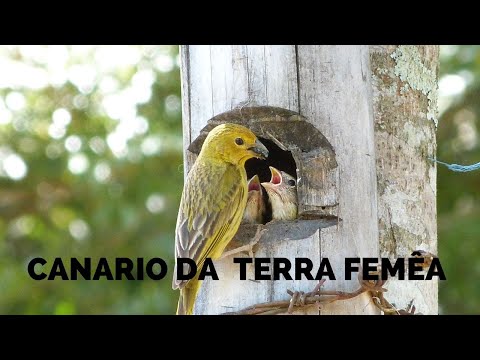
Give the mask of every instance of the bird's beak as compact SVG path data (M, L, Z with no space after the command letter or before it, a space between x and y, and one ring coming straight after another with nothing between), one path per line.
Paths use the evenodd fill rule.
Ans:
M248 184L248 191L257 190L257 191L261 191L261 188L259 179L258 175L254 175L249 181Z
M249 150L253 151L253 152L258 155L255 157L257 157L264 160L267 158L269 153L267 148L257 139L254 146L249 148Z
M275 191L273 185L269 182L264 182L260 184L266 189L267 193L269 193L269 191Z
M277 185L281 183L282 183L282 176L280 171L272 166L269 166L271 173L271 178L270 183Z
M265 189L269 190L276 191L276 185L279 185L282 181L282 176L279 170L271 166L269 166L271 173L271 178L270 182L265 182L260 184L265 187Z

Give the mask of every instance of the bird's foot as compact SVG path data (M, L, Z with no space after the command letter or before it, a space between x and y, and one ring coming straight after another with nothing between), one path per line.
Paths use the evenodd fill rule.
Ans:
M255 235L250 243L246 245L241 246L223 253L220 259L223 259L229 256L237 254L243 252L247 252L252 259L254 259L255 258L253 248L254 250L255 245L259 242L263 234L266 230L267 229L261 229L260 226L257 230Z

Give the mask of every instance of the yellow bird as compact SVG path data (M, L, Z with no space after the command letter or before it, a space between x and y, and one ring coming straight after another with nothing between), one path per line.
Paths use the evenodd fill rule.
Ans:
M270 166L271 176L270 182L264 182L262 184L267 192L272 209L272 220L293 220L297 218L298 206L296 183L295 178L285 172Z
M265 204L263 198L263 194L262 187L258 175L254 175L248 182L248 197L246 206L245 211L243 217L242 223L260 224L263 222L265 210Z
M189 280L178 280L176 276L176 263L172 287L181 291L176 314L192 314L196 297L201 284L198 276L206 258L217 259L221 256L226 246L236 233L241 222L248 196L247 177L244 165L249 158L267 159L268 155L268 150L248 128L236 124L222 124L211 130L205 140L198 157L187 176L184 186L177 219L175 242L175 258L189 258L195 261L197 268L197 275ZM188 272L189 266L185 264L184 273Z

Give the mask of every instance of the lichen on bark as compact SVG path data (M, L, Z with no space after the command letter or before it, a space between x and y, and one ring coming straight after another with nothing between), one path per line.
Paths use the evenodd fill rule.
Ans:
M401 45L390 55L395 61L395 65L394 72L402 81L407 83L401 88L401 93L405 93L408 89L407 85L415 90L421 91L428 99L428 104L427 119L435 121L435 127L438 123L437 114L437 105L438 89L436 72L427 67L422 61L421 54L416 46L406 45Z
M435 238L436 232L432 222L417 223L418 218L432 216L430 206L434 204L435 188L435 172L431 173L432 165L428 158L434 156L436 148L434 123L427 117L429 112L436 113L435 90L436 86L438 47L431 47L387 46L371 47L370 57L372 72L376 144L377 152L377 187L379 198L380 242L383 256L392 256L409 248L414 249L423 240ZM391 227L398 226L404 230L394 241ZM428 99L429 93L433 100ZM393 252L392 245L396 248ZM428 208L424 209L424 203Z
M435 156L436 148L435 133L436 129L437 99L438 46L390 46L370 46L370 61L372 76L377 172L378 210L380 253L382 257L396 258L409 255L413 250L420 249L436 254L436 168L428 158ZM395 299L396 304L402 306L414 298L416 307L423 313L432 314L437 313L437 281L411 282L391 280L389 290L390 296Z

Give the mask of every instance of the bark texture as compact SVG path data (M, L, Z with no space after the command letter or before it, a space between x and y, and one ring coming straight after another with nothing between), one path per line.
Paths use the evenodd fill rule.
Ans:
M416 249L422 249L437 254L436 189L436 166L427 158L434 158L436 153L437 91L439 46L403 46L372 46L370 52L375 120L375 136L377 164L379 235L380 255L391 259L408 255ZM413 298L416 308L426 314L438 314L438 282L435 277L432 281L408 281L390 280L388 287L388 298L399 307L404 308Z

